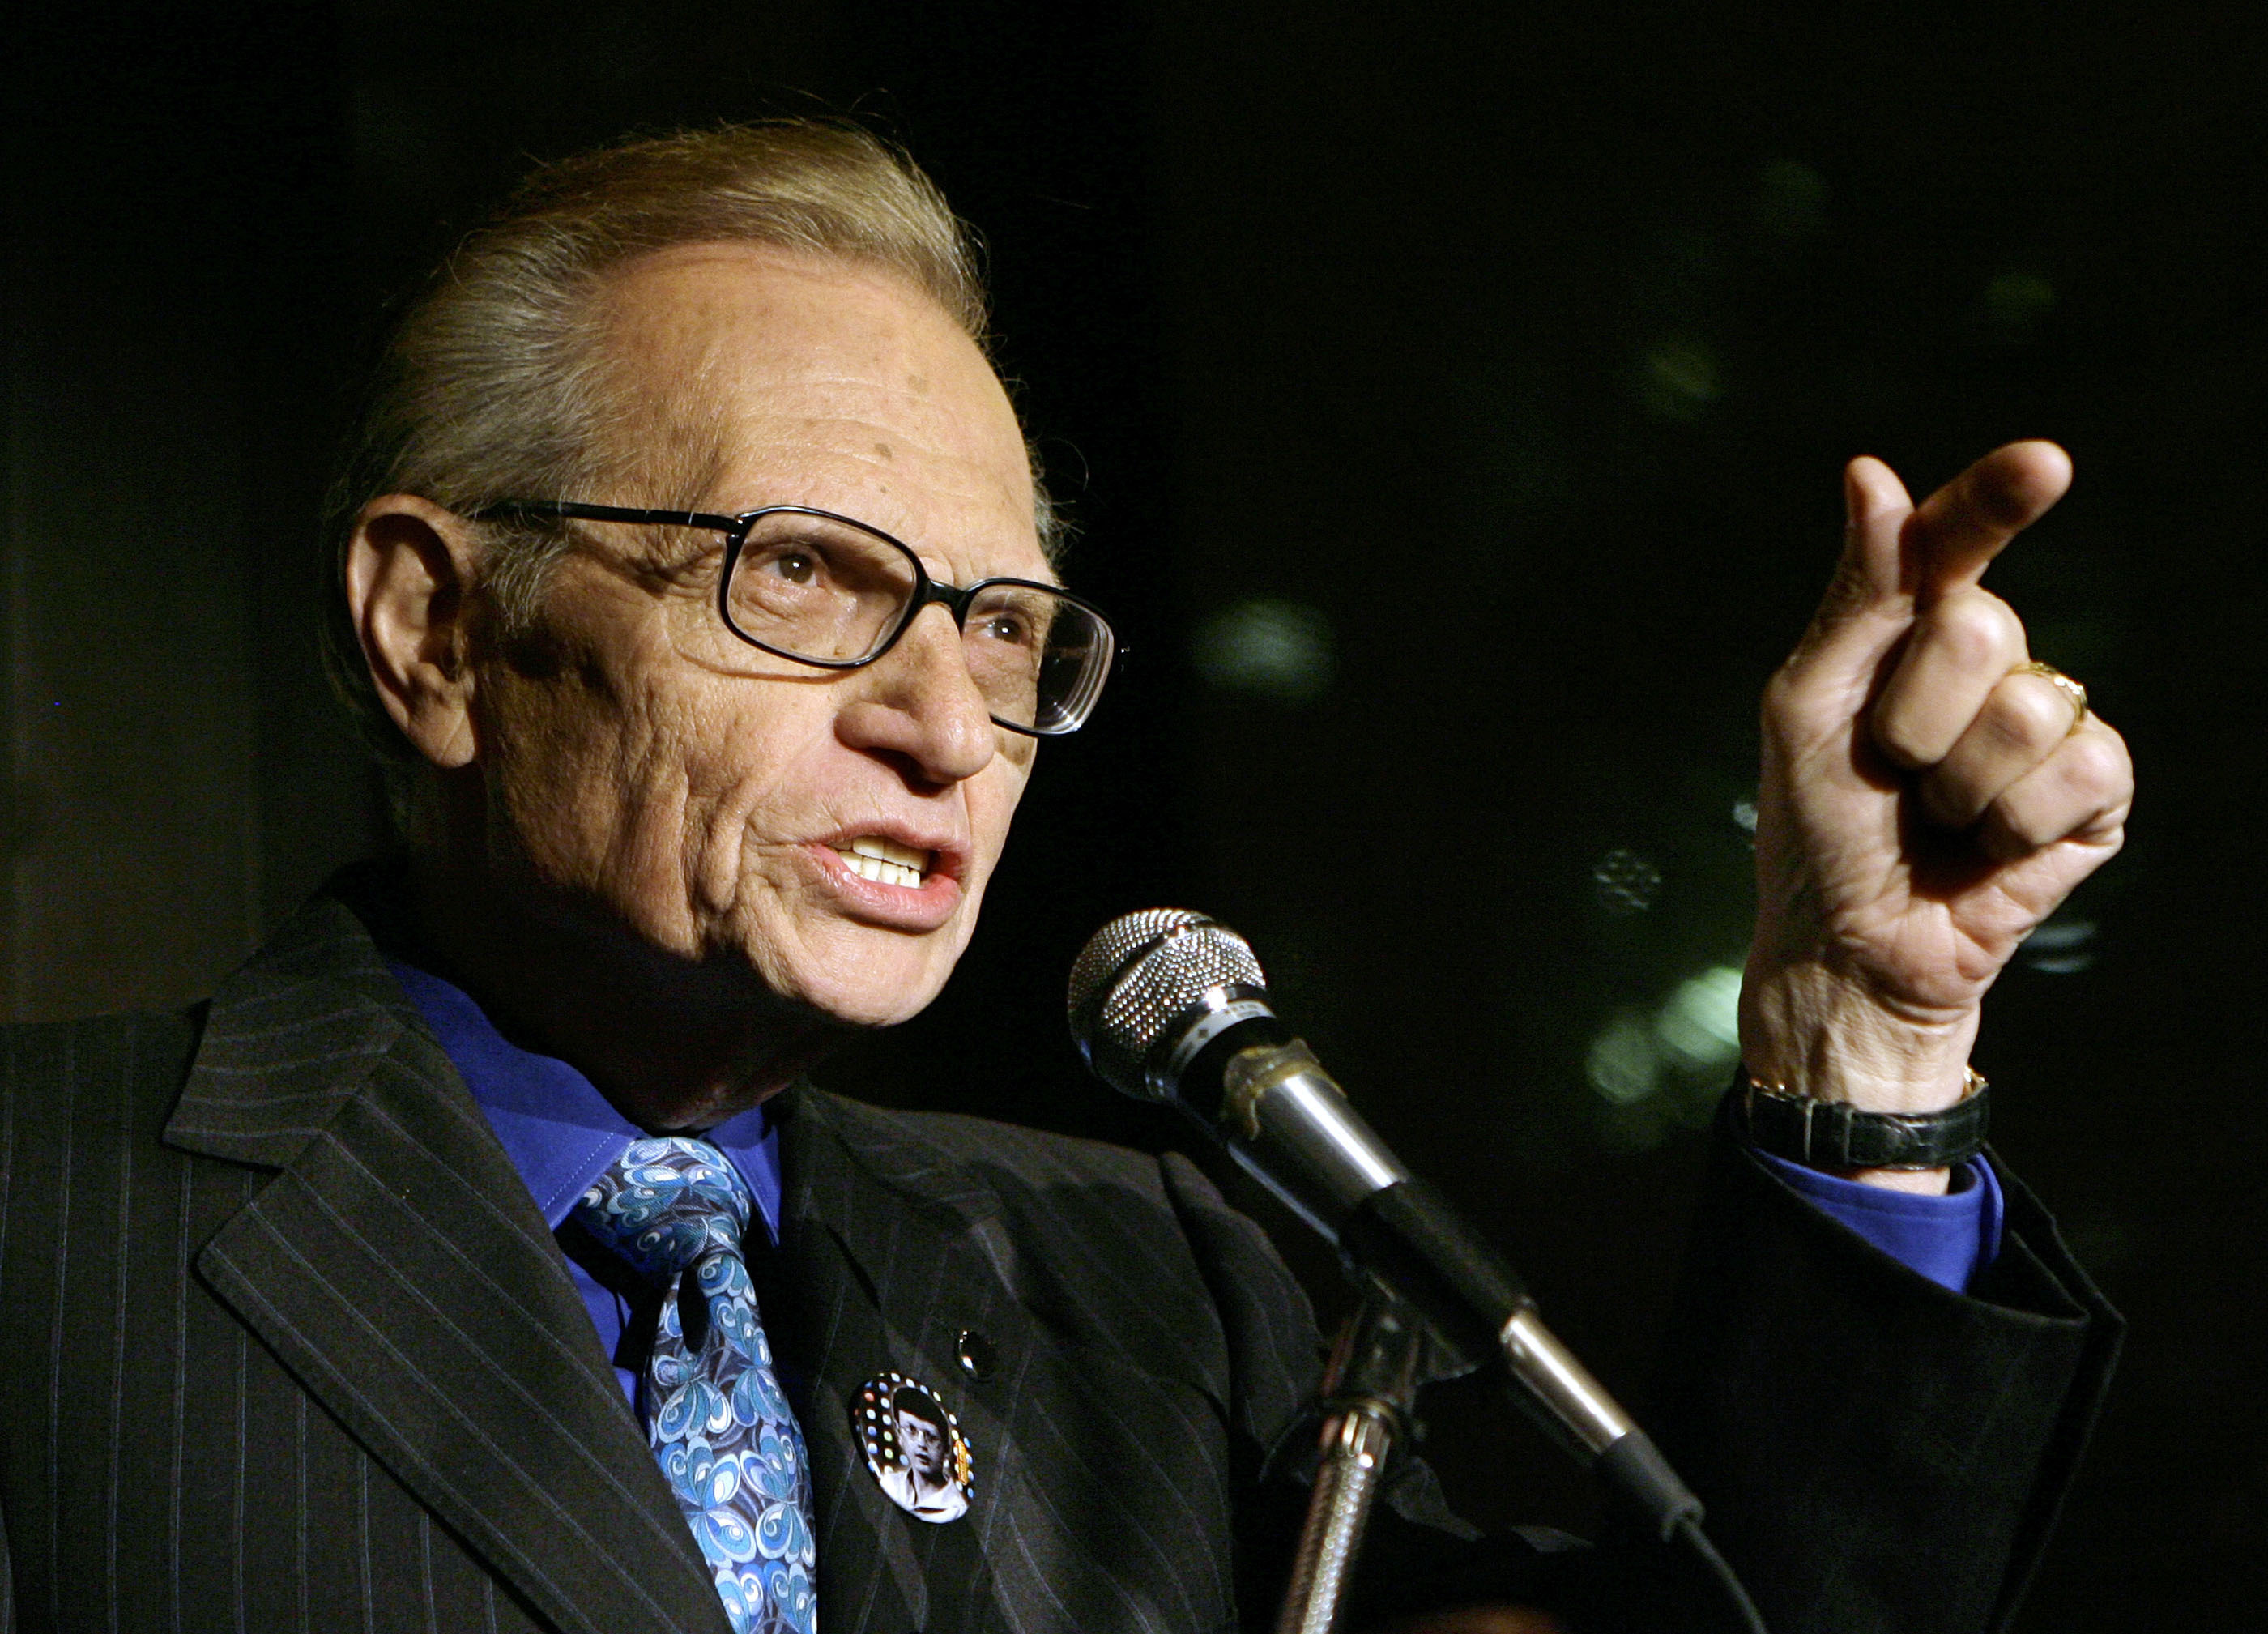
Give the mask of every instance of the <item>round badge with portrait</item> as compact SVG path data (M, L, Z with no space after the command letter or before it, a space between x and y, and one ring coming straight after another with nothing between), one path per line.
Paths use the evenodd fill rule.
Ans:
M863 1385L851 1403L852 1427L863 1450L866 1465L885 1494L904 1512L924 1521L944 1524L966 1513L974 1491L972 1456L956 1418L928 1387L893 1370L877 1376Z

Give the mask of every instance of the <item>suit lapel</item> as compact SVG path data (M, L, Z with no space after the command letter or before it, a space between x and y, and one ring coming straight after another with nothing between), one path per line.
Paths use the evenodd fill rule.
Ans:
M932 1599L926 1532L968 1532L969 1519L937 1528L907 1518L887 1500L867 1468L850 1418L850 1402L865 1380L893 1367L934 1387L954 1384L883 1313L895 1306L895 1266L910 1258L942 1276L966 1222L949 1196L907 1195L882 1186L841 1138L829 1098L799 1087L779 1102L783 1177L783 1254L769 1269L762 1292L768 1329L792 1395L811 1460L818 1531L821 1625L830 1634L893 1634L910 1627L998 1627L998 1623L952 1619ZM975 1483L981 1505L990 1485L980 1450Z
M777 1292L784 1314L770 1327L798 1393L819 1509L821 1624L831 1634L895 1634L904 1627L1021 1631L1089 1624L1132 1629L1189 1626L1094 1551L1108 1527L1066 1498L1108 1475L1057 1458L1063 1447L1043 1420L1102 1401L1142 1403L1152 1387L1054 1332L1023 1296L1026 1272L991 1191L885 1115L806 1088L792 1092L780 1106L786 1231ZM974 1494L965 1519L935 1526L899 1512L866 1468L850 1417L860 1385L891 1368L928 1387L957 1417L972 1450ZM965 1373L955 1354L963 1329L986 1336L997 1353L997 1369L980 1381ZM854 1577L845 1568L850 1562L879 1561L881 1569Z
M277 1171L196 1256L199 1273L335 1418L550 1622L569 1630L673 1629L718 1634L725 1620L677 1507L630 1416L548 1228L460 1078L346 906L320 899L223 987L166 1140L183 1149Z

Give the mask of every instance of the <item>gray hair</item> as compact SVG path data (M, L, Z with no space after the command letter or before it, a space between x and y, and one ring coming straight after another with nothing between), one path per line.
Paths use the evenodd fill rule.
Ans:
M574 498L641 482L679 491L647 503L696 503L700 453L716 435L656 439L646 432L651 416L600 344L607 276L627 261L667 247L747 241L887 269L929 295L979 346L986 345L988 313L975 242L932 182L907 157L861 129L840 122L793 120L732 126L630 143L545 166L529 176L497 217L467 239L409 303L380 355L342 473L327 504L328 578L320 637L332 681L387 773L400 818L409 770L423 762L379 703L350 615L344 571L357 514L369 500L389 492L412 492L462 515L503 497ZM564 541L557 534L494 524L481 528L481 587L506 632L532 621ZM1042 548L1053 557L1064 530L1036 476L1037 519ZM657 470L656 442L674 449L677 470Z

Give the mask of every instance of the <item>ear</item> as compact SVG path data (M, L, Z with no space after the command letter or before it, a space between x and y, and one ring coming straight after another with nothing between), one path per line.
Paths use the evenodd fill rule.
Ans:
M378 696L410 743L436 767L453 769L471 763L477 751L472 716L471 617L475 553L468 526L453 512L416 496L393 494L373 499L361 511L348 547L344 578L350 614Z

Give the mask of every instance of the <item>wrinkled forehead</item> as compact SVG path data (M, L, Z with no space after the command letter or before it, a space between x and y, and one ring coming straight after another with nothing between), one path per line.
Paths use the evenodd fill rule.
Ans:
M940 576L959 582L990 575L1050 578L1038 539L1028 453L1007 394L979 348L932 298L892 272L830 259L744 245L684 246L634 261L617 275L606 297L606 348L612 364L638 403L662 479L681 491L634 500L738 512L772 504L806 504L865 520L913 546Z

